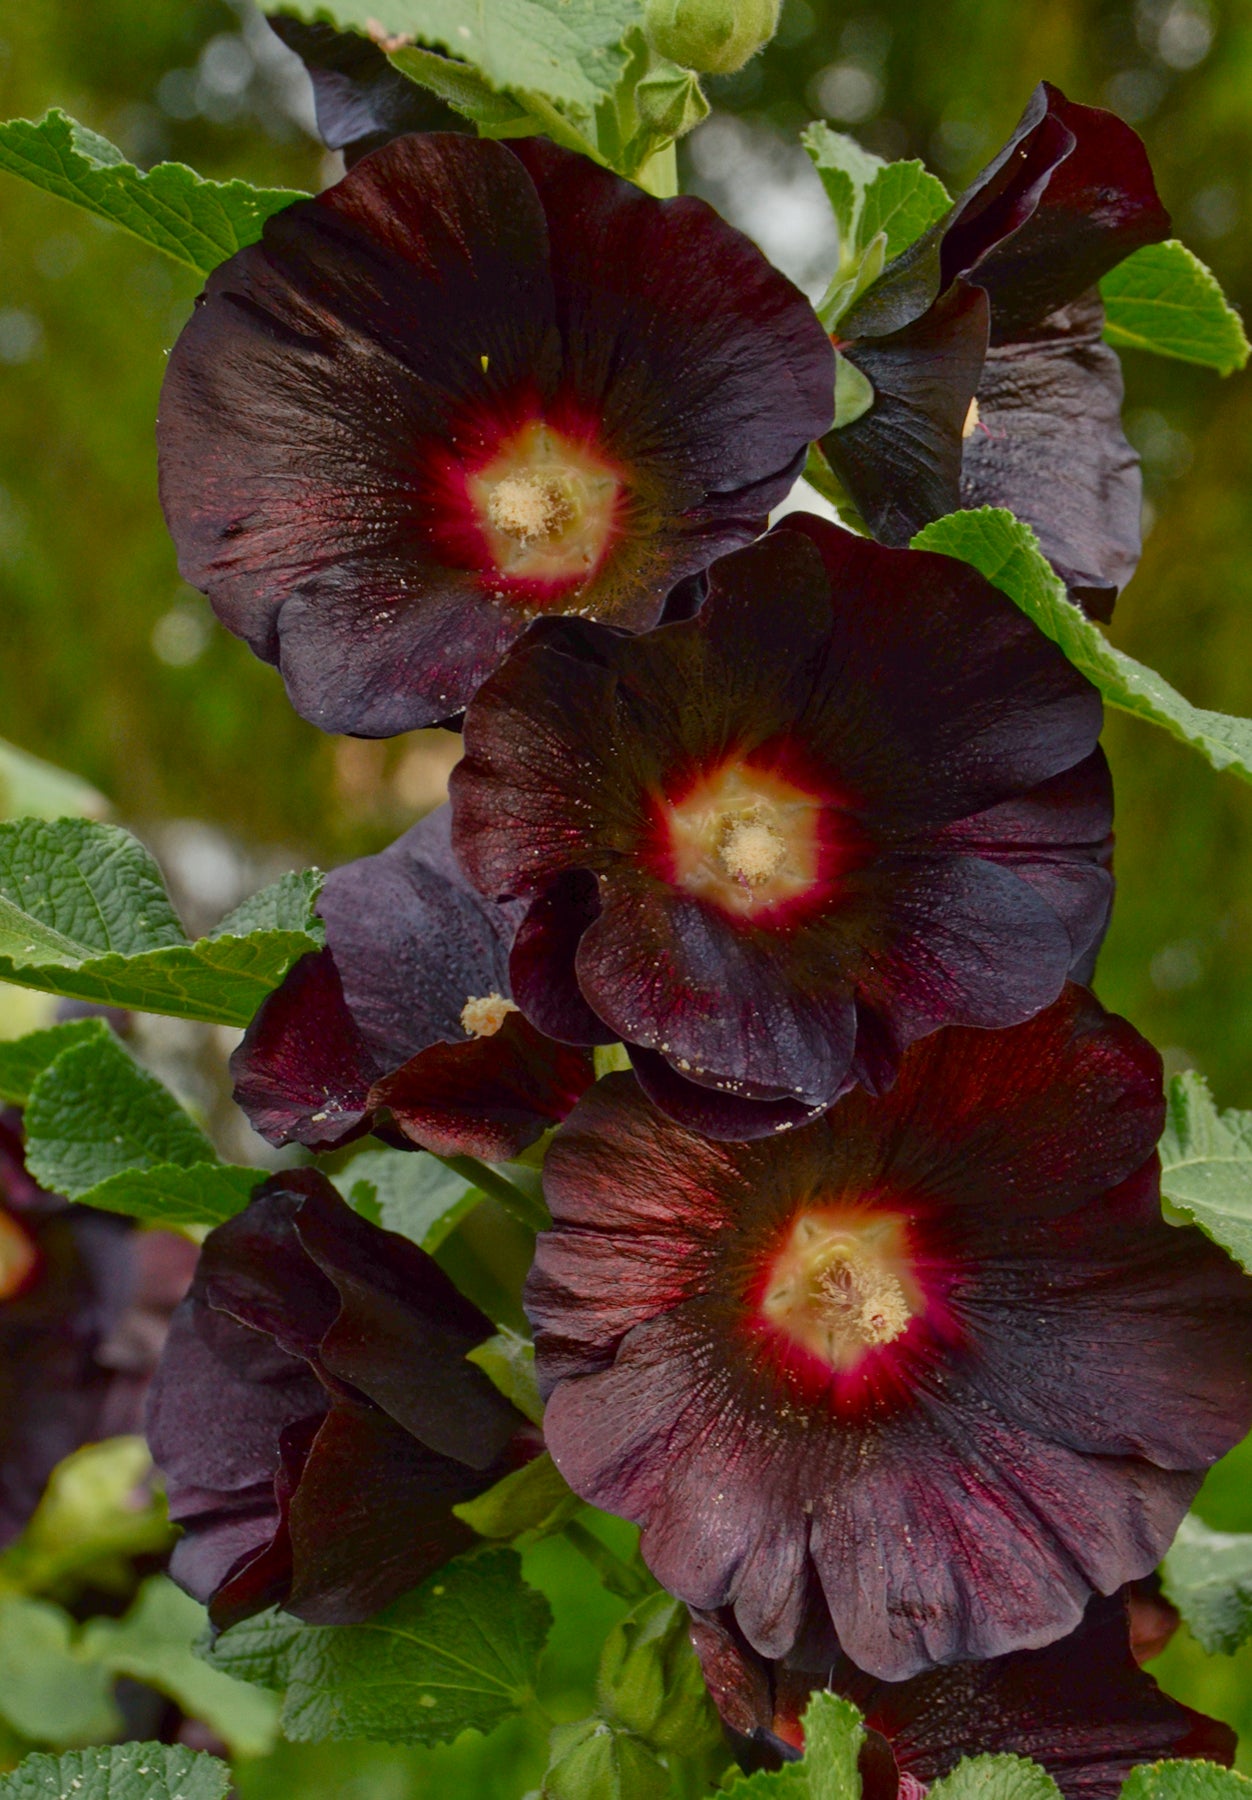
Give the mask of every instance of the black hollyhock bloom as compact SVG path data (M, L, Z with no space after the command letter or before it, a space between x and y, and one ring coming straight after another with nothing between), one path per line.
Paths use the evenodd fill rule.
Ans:
M19 1114L0 1112L0 1548L14 1539L32 1516L55 1465L85 1443L139 1430L148 1380L156 1364L170 1314L186 1288L197 1255L193 1244L170 1233L137 1231L127 1219L70 1204L37 1188L25 1167Z
M1013 136L945 217L897 259L838 326L837 344L875 385L875 403L860 419L822 440L828 458L876 536L891 544L905 544L922 525L959 507L1004 506L1031 524L1073 597L1104 619L1139 559L1141 487L1138 462L1121 429L1122 380L1117 355L1102 342L1103 312L1096 283L1135 250L1168 237L1171 223L1156 193L1144 147L1134 131L1109 112L1074 104L1045 82L1035 92Z
M359 162L338 185L267 220L263 239L217 269L171 356L160 407L161 494L184 576L208 594L223 622L281 670L296 709L324 729L379 737L454 717L535 616L572 612L638 631L655 624L671 588L759 532L833 414L833 351L806 299L700 199L659 200L542 138L499 142L435 133L398 138Z
M340 32L329 24L303 21L285 14L267 14L267 23L286 46L301 58L311 80L318 131L329 149L342 152L348 167L397 136L418 131L472 131L464 119L426 89L399 73L376 42L355 32Z
M645 1088L666 1111L712 1136L753 1137L811 1117L853 1084L888 1085L905 1046L943 1024L1013 1025L1055 1000L1071 970L1087 973L1108 917L1111 790L1098 739L1100 696L1014 605L962 562L885 547L796 513L760 543L723 559L710 571L710 596L697 616L636 639L579 621L548 621L483 688L465 720L466 756L452 776L454 847L482 892L531 902L510 957L513 996L538 1029L568 1041L625 1040Z
M694 1614L691 1633L712 1696L732 1734L776 1762L794 1759L803 1747L802 1715L814 1690L826 1689L850 1699L864 1714L866 1733L859 1760L864 1800L918 1800L964 1756L1007 1753L1039 1761L1053 1777L1068 1800L1115 1800L1134 1765L1194 1756L1229 1767L1236 1739L1229 1727L1175 1702L1137 1665L1128 1636L1126 1592L1092 1599L1076 1631L1044 1648L935 1669L901 1682L885 1682L859 1671L820 1623L785 1661L772 1662L753 1651L729 1614Z
M465 1355L494 1329L488 1319L462 1297L433 1260L410 1242L361 1220L316 1171L295 1171L266 1180L243 1213L209 1233L189 1296L174 1316L167 1347L152 1386L147 1429L153 1457L167 1480L171 1517L185 1529L171 1560L172 1577L208 1606L212 1623L222 1629L274 1603L313 1623L348 1623L366 1618L475 1540L450 1508L479 1494L539 1449L538 1434Z
M523 908L492 906L470 887L450 851L448 809L444 806L421 821L384 852L346 865L328 875L317 907L326 924L327 947L302 959L262 1005L232 1059L236 1098L257 1130L274 1144L296 1142L323 1151L376 1129L444 1155L470 1154L501 1162L516 1154L564 1116L593 1078L591 1053L545 1039L512 1003L507 959Z
M787 1655L816 1594L846 1654L878 1678L900 1681L929 1666L1041 1646L1075 1628L1093 1591L1108 1593L1156 1567L1209 1466L1241 1438L1252 1418L1252 1282L1201 1233L1162 1222L1155 1151L1164 1111L1158 1054L1082 989L1071 987L1047 1013L1003 1033L950 1029L910 1049L889 1095L850 1094L810 1127L751 1145L719 1145L659 1116L627 1075L597 1083L556 1136L545 1165L545 1194L556 1226L540 1238L528 1291L549 1450L580 1496L643 1525L642 1552L658 1581L696 1608L731 1608L745 1637L762 1656Z

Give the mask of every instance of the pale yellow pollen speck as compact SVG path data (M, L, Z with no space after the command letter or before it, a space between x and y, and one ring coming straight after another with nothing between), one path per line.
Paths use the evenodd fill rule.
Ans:
M494 992L488 995L467 1000L460 1017L461 1024L467 1035L478 1038L493 1036L499 1031L508 1015L519 1010L514 1002Z
M980 422L980 411L977 399L973 398L970 403L962 430L963 439L969 439L977 429Z
M487 514L492 525L524 545L549 538L571 522L573 511L569 499L555 478L524 473L504 477L494 487L487 502Z
M772 825L760 818L741 817L728 820L718 848L718 856L723 866L731 877L753 887L764 884L775 875L787 855L788 846L784 838Z
M900 1281L891 1272L876 1265L874 1259L861 1256L852 1249L826 1266L815 1285L841 1330L861 1339L869 1347L893 1342L906 1328L912 1315Z

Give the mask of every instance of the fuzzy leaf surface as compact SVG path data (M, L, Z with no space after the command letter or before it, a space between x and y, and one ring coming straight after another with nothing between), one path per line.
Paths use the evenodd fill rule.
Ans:
M954 556L972 565L1011 598L1100 690L1110 705L1157 725L1201 752L1212 765L1252 780L1252 720L1193 706L1160 675L1108 643L1097 625L1069 600L1064 587L1043 556L1032 528L1004 509L986 508L952 513L923 528L912 540L912 547Z
M621 40L639 18L636 0L288 0L284 8L308 20L329 20L344 28L377 36L379 28L390 37L409 37L444 50L479 70L491 88L521 94L531 90L586 118L615 89L628 61Z
M128 1743L71 1752L61 1756L35 1754L27 1757L12 1773L0 1777L0 1800L224 1800L231 1778L228 1766L216 1758L178 1746L155 1743Z
M205 1654L216 1668L284 1694L282 1722L284 1734L295 1741L362 1738L385 1742L430 1744L448 1741L467 1728L486 1732L524 1705L552 1619L546 1599L522 1580L520 1558L510 1549L492 1549L454 1561L365 1624L340 1627L308 1626L275 1609L225 1632Z
M1252 1112L1218 1111L1203 1077L1190 1070L1170 1081L1166 1127L1160 1144L1162 1193L1167 1200L1251 1272L1252 1268Z
M920 160L906 160L888 163L875 174L865 187L860 213L859 238L866 245L882 230L886 235L886 260L891 261L951 208L951 197L941 180L929 172Z
M1240 315L1227 301L1214 274L1178 239L1142 247L1114 268L1099 284L1105 307L1105 338L1117 348L1134 348L1206 366L1225 376L1246 366L1250 348Z
M1252 1800L1252 1782L1238 1772L1202 1760L1178 1760L1143 1765L1133 1770L1121 1789L1120 1800Z
M0 1041L0 1101L25 1106L37 1077L64 1051L79 1044L97 1042L110 1035L108 1025L99 1017L64 1022L11 1040Z
M857 1761L865 1733L860 1713L850 1701L828 1692L816 1692L810 1701L802 1720L806 1750L801 1761L773 1772L761 1772L732 1783L727 1792L730 1800L813 1800L860 1800L861 1784Z
M324 929L310 909L321 879L316 873L287 878L249 901L210 935L190 944L170 902L154 860L138 841L117 827L72 818L53 822L25 819L0 824L0 980L88 1001L230 1025L245 1025L295 960L324 943Z
M1186 1517L1164 1564L1164 1589L1206 1653L1233 1654L1252 1634L1252 1534L1233 1534L1212 1530L1193 1514Z
M481 1201L483 1195L468 1181L425 1152L384 1150L359 1153L333 1180L344 1198L370 1221L406 1237L432 1254L465 1214Z
M115 145L54 108L38 121L17 119L0 123L0 168L111 222L199 274L205 274L244 246L258 240L265 218L306 195L296 190L255 188L241 180L217 183L178 163L160 163L146 173L129 163Z
M934 1783L930 1791L936 1800L1060 1800L1060 1791L1050 1774L1032 1760L1012 1755L988 1754L963 1759L947 1776Z

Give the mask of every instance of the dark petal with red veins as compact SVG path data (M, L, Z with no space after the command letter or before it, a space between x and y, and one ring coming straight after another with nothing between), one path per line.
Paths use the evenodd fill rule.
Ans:
M275 1145L299 1142L316 1151L344 1145L370 1129L369 1089L380 1071L345 1000L333 952L329 947L302 957L260 1007L230 1060L235 1098L255 1130Z
M329 149L343 151L347 167L396 136L415 131L466 131L472 128L433 94L402 75L373 41L354 32L340 32L325 23L307 23L281 13L267 14L267 22L286 47L300 57L311 79L318 131Z
M437 1044L419 1054L371 1089L370 1104L374 1110L387 1108L406 1138L437 1155L471 1155L493 1162L509 1161L565 1116L595 1075L588 1051L553 1043L518 1012L508 1015L494 1034L455 1045Z
M480 1473L430 1451L382 1412L345 1402L332 1409L311 1445L287 1514L292 1577L284 1608L313 1625L349 1624L369 1617L475 1541L474 1532L450 1511L488 1486Z
M768 1137L811 1121L820 1109L811 1108L790 1096L768 1097L749 1091L730 1093L704 1086L677 1073L662 1055L632 1045L629 1051L631 1064L644 1092L670 1118L690 1130L715 1140L733 1142Z
M560 1042L585 1045L614 1043L616 1033L594 1014L579 987L574 965L580 937L599 914L599 894L595 877L585 870L576 870L554 879L530 904L514 940L509 967L512 996L529 1020L548 1036Z
M906 546L923 524L958 509L961 502L963 430L982 375L989 330L987 298L981 289L958 280L915 321L885 336L865 336L847 348L848 359L872 382L875 402L862 417L822 438L822 450L876 539L888 545Z
M1142 486L1138 460L1120 425L1123 385L1119 359L1102 340L1103 308L1095 291L1049 316L1035 329L990 350L978 389L979 425L965 442L958 504L973 508L987 505L1006 507L1035 528L1041 547L1089 616L1108 620L1117 594L1133 574L1140 558Z

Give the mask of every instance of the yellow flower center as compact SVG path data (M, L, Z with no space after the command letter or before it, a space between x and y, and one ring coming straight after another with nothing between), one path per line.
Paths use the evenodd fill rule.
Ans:
M678 802L664 802L662 809L675 883L733 913L747 915L804 894L817 880L822 799L772 771L755 769L736 759L698 781Z
M486 466L468 479L467 490L499 573L513 578L567 585L593 576L610 543L624 485L595 453L540 421L534 421L517 433Z
M808 1210L796 1219L785 1243L774 1259L760 1304L763 1317L798 1345L837 1370L851 1369L869 1351L898 1340L923 1305L923 1295L912 1272L904 1220L897 1214L845 1207Z

